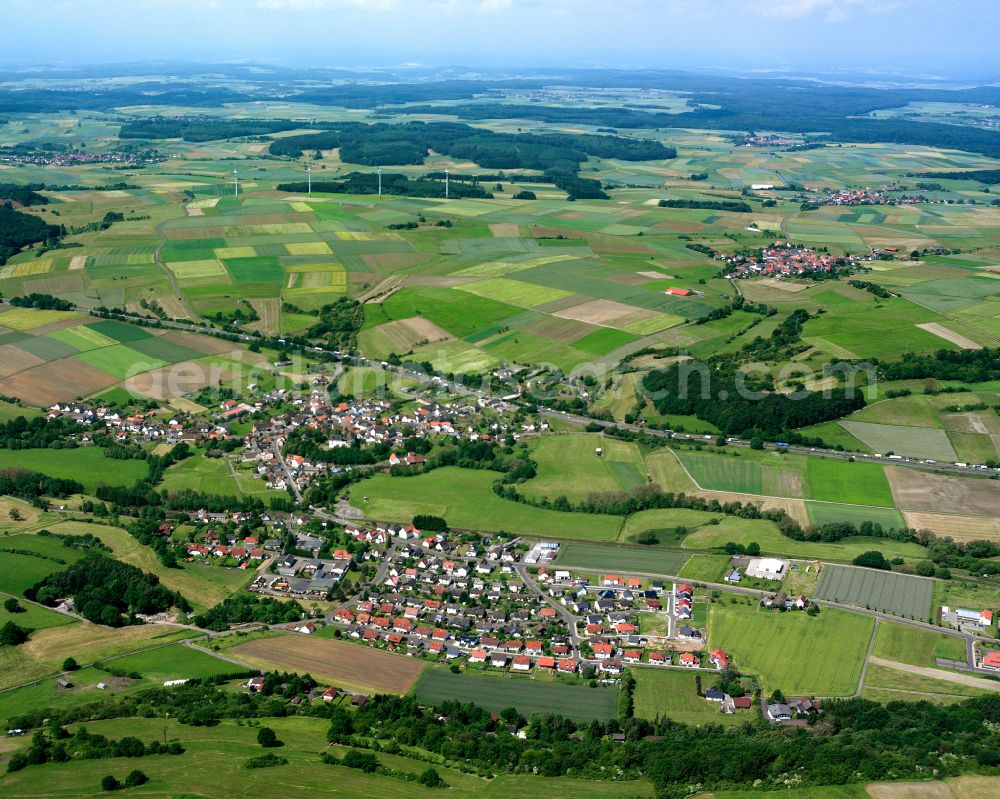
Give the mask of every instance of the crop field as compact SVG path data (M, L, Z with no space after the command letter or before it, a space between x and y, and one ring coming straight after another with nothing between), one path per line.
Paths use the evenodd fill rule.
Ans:
M871 569L832 565L826 567L822 573L816 594L818 598L869 608L897 616L925 621L930 617L934 583L931 579ZM878 548L878 542L873 542L872 549Z
M752 710L731 714L720 714L718 703L710 702L697 694L696 689L695 675L675 670L657 670L650 668L632 669L636 682L634 696L635 716L649 720L661 718L694 726L709 724L740 725L757 716L757 710ZM716 679L714 675L702 675L703 689L712 686Z
M455 467L444 467L425 474L412 477L395 477L380 475L364 480L351 489L351 502L363 511L366 518L382 521L410 522L416 514L440 515L452 526L472 530L501 531L594 541L615 541L623 519L615 516L562 512L537 508L498 497L491 489L499 474L479 470L465 470Z
M206 678L241 670L238 666L200 650L180 644L173 644L166 647L116 658L105 661L106 665L129 672L137 672L147 679L162 682L168 680Z
M318 680L338 687L375 693L405 694L423 670L425 664L415 659L371 649L361 645L327 639L314 639L306 635L290 634L281 636L259 639L242 644L230 650L231 656L266 669L277 669L310 674Z
M562 567L574 567L621 572L626 574L639 573L670 575L678 575L688 558L687 553L650 546L620 546L593 544L574 541L562 543L555 562Z
M538 682L524 677L504 675L479 676L468 674L455 674L441 669L427 668L420 677L412 691L419 701L430 703L452 700L476 703L496 713L513 706L526 717L536 714L557 713L581 721L606 720L615 717L617 705L617 691L609 688L591 688L585 685L570 685L548 682Z
M893 496L883 467L877 464L837 460L822 458L809 458L806 472L806 491L809 498L831 502L888 507L894 507Z
M945 462L954 461L957 456L946 432L941 429L874 424L852 421L843 421L839 423L852 435L859 439L874 452L883 453L894 453L924 459L933 459Z
M764 691L780 688L787 696L799 694L822 694L830 696L851 696L857 688L863 663L874 625L873 619L862 615L825 607L818 616L811 617L803 613L776 613L748 605L719 602L709 606L709 640L711 645L723 647L739 669L759 675Z
M898 511L888 508L810 501L805 504L809 524L821 525L830 522L851 522L858 525L866 521L881 524L884 529L894 528L898 529L905 525L903 517Z
M942 509L960 509L966 515L994 518L1000 517L1000 493L996 489L996 483L990 480L968 477L949 476L896 467L887 467L885 473L891 485L896 507L905 512L939 513Z

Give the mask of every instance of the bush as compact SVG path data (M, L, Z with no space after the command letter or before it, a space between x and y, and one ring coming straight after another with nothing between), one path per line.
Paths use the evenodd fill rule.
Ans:
M63 671L75 671L80 668L78 662L72 657L67 657L63 662L62 667Z
M118 790L122 787L121 783L112 775L107 775L101 779L101 789L108 792Z
M935 573L935 566L931 560L922 560L916 564L915 570L917 575L927 577L933 577Z
M4 601L3 607L7 612L12 614L17 613L25 612L24 608L19 605L18 599L11 597Z
M636 542L643 545L654 545L659 544L659 538L654 530L648 530L639 534L636 538Z
M274 767L284 765L289 762L286 758L278 756L273 753L266 754L250 758L244 763L244 768L251 769Z
M346 767L358 769L366 773L374 773L380 768L380 764L376 756L369 752L363 752L355 750L350 750L343 757L341 764Z

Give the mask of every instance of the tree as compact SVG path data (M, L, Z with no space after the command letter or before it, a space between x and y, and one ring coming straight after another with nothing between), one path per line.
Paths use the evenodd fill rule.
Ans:
M13 622L7 622L0 630L0 646L16 646L27 641L31 630L23 628Z
M916 565L915 570L918 575L926 577L933 577L935 572L935 566L933 562L929 560L921 560Z
M434 768L428 768L418 776L418 783L426 787L431 788L445 787L444 781Z
M272 748L280 746L281 742L277 738L276 734L272 728L266 727L261 727L258 732L257 737L258 744L265 748Z
M9 516L12 521L21 521L23 518L18 508L12 507L9 512Z
M754 450L764 450L764 440L758 437L755 437L750 440L750 448Z
M79 669L79 665L76 660L72 657L68 657L63 661L62 668L65 671L75 671Z
M761 548L757 542L750 542L746 548L746 554L750 556L759 556L761 553Z
M133 770L126 777L124 785L127 788L141 786L150 780L141 770Z
M10 597L4 601L3 608L10 614L25 612L23 607L21 607L18 600L14 597Z
M101 779L101 789L108 792L118 790L122 787L121 783L112 775L107 775Z
M875 569L886 570L891 570L891 564L880 551L874 550L870 550L859 555L852 561L854 565Z
M636 542L643 545L655 545L659 543L659 538L654 530L647 530L637 535Z

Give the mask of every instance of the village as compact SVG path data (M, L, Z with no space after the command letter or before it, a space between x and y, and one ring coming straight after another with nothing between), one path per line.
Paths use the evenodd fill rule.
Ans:
M856 269L861 267L867 262L873 260L874 256L863 257L837 256L788 241L778 241L756 254L732 254L720 253L716 255L716 259L724 262L724 276L728 279L743 279L755 277L785 278L807 276L811 274L830 272L837 269Z

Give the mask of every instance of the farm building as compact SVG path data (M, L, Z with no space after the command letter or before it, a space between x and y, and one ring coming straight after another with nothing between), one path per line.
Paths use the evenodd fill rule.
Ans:
M988 669L996 671L1000 671L1000 651L995 651L991 650L986 652L983 658L982 667Z
M779 580L784 577L787 566L787 562L773 558L756 558L751 560L745 570L747 576L764 579Z
M689 289L672 287L667 289L665 293L669 295L681 297L688 297L692 296L694 292Z

